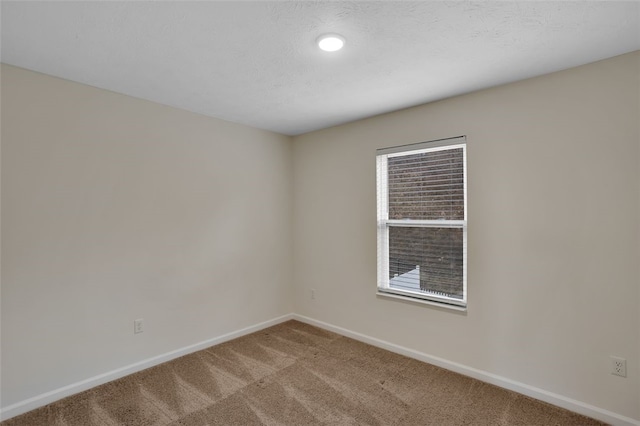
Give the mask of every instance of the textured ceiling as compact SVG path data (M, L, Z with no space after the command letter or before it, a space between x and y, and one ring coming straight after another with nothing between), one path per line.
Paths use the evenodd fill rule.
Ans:
M1 1L1 56L2 62L234 122L293 135L587 63L640 49L640 2L535 2L482 2L398 1L374 2L311 1L209 2L20 2ZM345 48L337 53L320 52L314 41L324 32L340 32L347 40Z

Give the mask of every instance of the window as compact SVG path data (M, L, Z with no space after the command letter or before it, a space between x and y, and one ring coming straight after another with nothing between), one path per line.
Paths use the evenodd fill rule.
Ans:
M467 254L466 159L466 137L455 138L377 150L378 245L378 289L380 293L423 300L451 306L466 307L467 302L466 279Z

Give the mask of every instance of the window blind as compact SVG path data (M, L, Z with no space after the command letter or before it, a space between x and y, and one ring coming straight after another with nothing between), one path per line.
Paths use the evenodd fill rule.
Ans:
M378 193L379 249L379 290L451 304L466 306L466 151L465 138L452 139L401 147L402 150L391 148L378 151Z
M389 219L458 220L464 220L464 187L463 148L457 148L388 158L388 197Z

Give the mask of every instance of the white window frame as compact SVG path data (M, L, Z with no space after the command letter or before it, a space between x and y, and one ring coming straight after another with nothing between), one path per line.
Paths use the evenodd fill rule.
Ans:
M411 300L459 310L466 310L467 304L467 174L466 147L466 136L452 138L382 149L377 150L377 248L378 258L377 262L378 290L379 295ZM388 158L430 152L455 149L463 149L464 220L389 220L388 208ZM463 292L462 299L454 298L439 294L391 288L389 282L389 228L402 226L415 227L460 228L463 232Z

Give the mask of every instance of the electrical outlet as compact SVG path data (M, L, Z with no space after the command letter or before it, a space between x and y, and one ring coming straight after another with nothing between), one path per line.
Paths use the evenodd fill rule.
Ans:
M143 331L143 319L142 318L134 320L134 334L142 333Z
M623 377L626 377L626 359L613 356L610 357L611 361L611 374Z
M313 301L315 298L315 289L311 289L310 296L310 297Z

